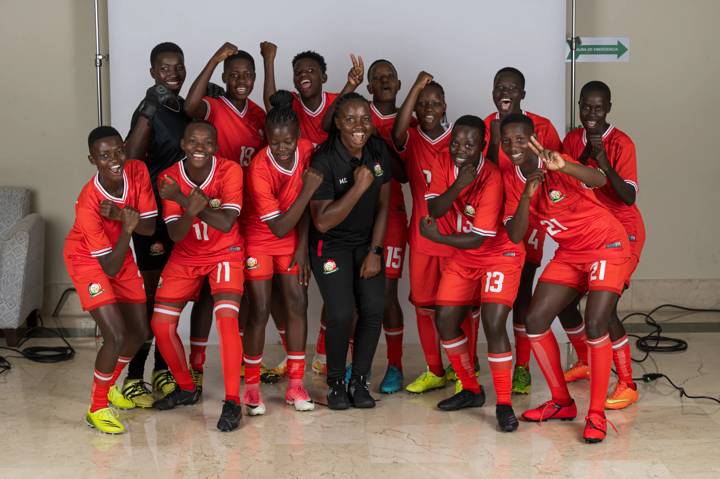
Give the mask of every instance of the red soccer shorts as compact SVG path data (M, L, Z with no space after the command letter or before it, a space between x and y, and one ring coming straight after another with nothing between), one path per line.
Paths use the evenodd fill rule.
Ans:
M391 279L398 279L401 277L406 249L407 233L407 224L405 219L401 217L396 219L390 218L388 220L384 244L385 274L386 278Z
M245 263L245 272L246 280L271 280L274 274L298 275L299 269L296 263L289 271L288 268L292 262L294 255L282 255L248 254Z
M645 234L644 229L636 234L630 234L628 235L630 251L631 251L631 262L627 270L627 275L625 281L625 286L630 287L631 278L639 263L642 251L644 247L645 239Z
M208 278L212 295L220 293L231 293L242 295L244 284L244 264L240 261L227 261L201 266L192 266L179 264L171 257L162 272L156 295L156 302L171 303L197 300L204 278Z
M410 301L417 307L425 307L435 305L437 289L441 278L442 270L449 258L445 257L431 256L410 250L410 263L409 267L410 273Z
M98 261L88 263L74 264L66 256L66 264L69 275L77 292L83 310L91 311L105 305L116 303L146 303L146 297L143 280L131 255L128 256L116 277L109 277L102 269Z
M576 289L582 294L588 291L609 291L621 295L632 262L631 258L602 259L591 262L572 262L560 261L554 258L545 268L539 280L541 282L553 283Z
M468 267L453 259L448 261L442 273L442 277L437 291L436 304L442 306L478 305L482 303L496 303L505 305L511 308L516 298L523 266L523 262L521 258L517 261L497 261L497 258L488 258L486 263L476 267Z
M542 262L544 243L546 237L546 233L544 229L530 224L524 238L524 242L526 251L526 257L525 262L539 266Z

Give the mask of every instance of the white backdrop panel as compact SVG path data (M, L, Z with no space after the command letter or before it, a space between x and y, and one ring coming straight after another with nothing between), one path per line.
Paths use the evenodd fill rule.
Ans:
M398 97L400 102L421 69L429 72L444 86L450 121L463 114L475 114L483 117L494 110L490 94L494 72L504 66L515 66L525 73L527 94L523 108L548 116L561 134L565 124L565 66L563 56L565 45L565 0L450 1L440 4L426 0L407 1L367 0L360 4L327 0L314 0L303 4L286 0L259 2L220 0L201 2L186 0L109 0L110 95L112 124L123 133L128 131L132 112L152 82L149 76L149 53L153 46L164 41L174 41L183 47L188 75L184 88L184 94L210 57L223 42L229 41L254 55L257 67L257 80L251 98L262 106L262 60L259 54L259 41L268 40L278 44L276 71L278 88L292 88L291 59L298 52L310 49L322 53L328 64L327 91L340 91L346 80L350 53L362 55L367 66L377 58L387 58L395 64L404 86ZM409 289L406 272L400 284L400 296L407 323L406 342L417 342L413 311L406 299ZM309 341L314 342L321 303L315 284L310 288ZM184 314L181 337L187 337L189 329ZM268 342L276 339L275 332L268 328ZM221 65L212 80L220 84ZM362 85L357 91L367 95L366 85Z

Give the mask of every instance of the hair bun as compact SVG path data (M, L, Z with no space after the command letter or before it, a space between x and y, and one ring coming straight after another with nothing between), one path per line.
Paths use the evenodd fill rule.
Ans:
M285 90L277 90L269 99L271 105L273 109L290 108L292 107L293 96L289 91Z

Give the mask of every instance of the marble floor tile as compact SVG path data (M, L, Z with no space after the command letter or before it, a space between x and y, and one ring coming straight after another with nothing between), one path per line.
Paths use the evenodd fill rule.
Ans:
M588 382L571 383L570 389L578 404L579 418L571 422L537 424L521 423L517 433L497 433L493 407L495 396L487 366L482 360L480 382L485 385L488 399L485 407L451 413L436 410L435 403L452 394L451 387L421 395L376 395L380 400L374 410L331 411L319 405L314 412L298 413L283 403L285 382L261 386L268 412L262 417L244 417L239 431L220 434L215 427L223 396L218 347L208 348L204 398L199 404L170 411L136 410L120 412L129 433L119 436L105 436L85 426L82 418L88 402L96 342L92 339L73 338L77 353L73 360L57 364L39 364L12 357L13 370L0 376L0 478L128 478L144 477L199 478L377 478L381 479L494 477L611 478L720 478L717 446L720 442L720 405L683 398L664 380L639 385L642 401L627 410L607 413L619 432L610 431L605 443L587 446L580 439L588 396ZM720 389L719 333L676 333L690 344L687 352L655 355L634 369L635 376L661 370L691 394L717 396ZM513 397L517 413L550 397L540 371L533 366L533 393L529 396ZM422 370L422 356L418 345L409 345L404 356L407 383ZM375 390L385 368L385 350L381 345L374 364L372 386ZM323 378L308 373L306 381L315 396L324 394ZM269 365L281 359L282 352L278 346L269 346L264 358ZM485 344L479 345L480 358L485 356ZM634 358L643 356L634 349Z

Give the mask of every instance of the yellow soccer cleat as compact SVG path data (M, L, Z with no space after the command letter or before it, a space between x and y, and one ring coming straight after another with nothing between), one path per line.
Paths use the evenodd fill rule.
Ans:
M158 370L153 372L152 377L152 386L154 391L158 393L164 397L173 392L177 387L175 380L169 370L165 369L166 370Z
M125 379L122 390L122 395L133 402L136 407L145 408L152 408L154 401L154 399L151 392L143 381L139 379Z
M461 380L458 378L455 382L455 393L453 394L457 394L463 390L463 388ZM478 379L480 375L480 371L478 369L475 373L475 375Z
M190 368L190 372L193 382L200 393L202 393L203 387L203 376L204 376L203 372L194 370L193 368Z
M426 370L405 388L409 392L417 394L423 393L435 389L444 388L447 384L447 380L445 375L441 376L437 376L428 370Z
M288 371L287 362L287 357L285 357L280 363L269 371L270 372L280 377L283 377L287 375L287 369Z
M85 417L86 423L91 427L95 428L104 433L109 434L120 434L125 432L125 427L119 420L116 414L110 407L100 409L94 412L88 411Z
M134 402L124 396L120 391L116 384L110 387L108 394L108 399L111 404L116 408L126 410L135 408L136 406Z

